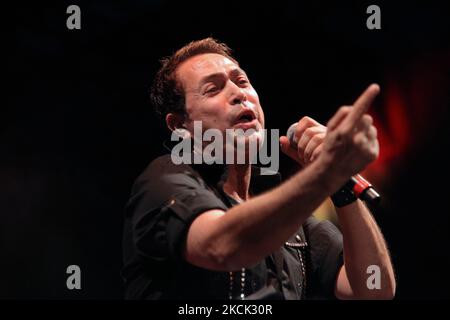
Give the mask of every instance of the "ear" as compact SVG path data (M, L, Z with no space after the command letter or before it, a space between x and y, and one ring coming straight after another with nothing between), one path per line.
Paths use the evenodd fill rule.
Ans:
M168 113L165 118L167 127L172 131L173 131L178 128L184 128L185 116L179 113Z

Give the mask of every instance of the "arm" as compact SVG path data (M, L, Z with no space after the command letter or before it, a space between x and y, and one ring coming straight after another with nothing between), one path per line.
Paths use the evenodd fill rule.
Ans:
M378 156L378 145L373 145L373 134L364 114L379 91L378 86L370 86L351 108L341 108L332 118L328 124L328 129L321 148L321 153L311 151L316 160L280 186L267 193L254 198L227 211L213 210L201 214L193 221L188 231L184 253L185 259L194 265L215 270L233 270L253 265L281 246L286 239L290 237L322 202L348 180L350 176L359 172ZM283 139L279 139L283 146ZM303 139L298 143L303 143ZM367 143L368 138L371 143Z
M339 299L370 298L390 299L394 297L396 285L393 268L389 256L386 244L378 227L367 207L358 199L356 202L345 207L336 209L342 228L344 247L344 265L339 272L335 288L335 294ZM298 144L296 149L291 147L287 137L281 137L282 151L304 166L311 165L322 151L327 130L333 129L337 122L332 119L326 128L309 117L304 117L299 121L296 132ZM366 114L361 119L359 126L365 127L366 137L362 137L363 144L369 149L373 148L378 155L378 145L376 128L372 126L372 118ZM367 279L371 276L367 272L367 267L374 264L380 268L381 284L381 290L368 290L367 285ZM340 108L344 114L351 112L349 107ZM361 98L355 103L356 106Z
M367 207L359 199L357 201L341 208L336 208L343 235L344 247L344 265L340 270L336 284L335 291L336 296L340 299L392 299L395 294L395 290L396 286L394 272L390 259L387 247L381 232ZM367 267L371 265L377 265L380 269L381 288L370 290L367 286L367 279L371 275L367 273Z
M312 213L341 182L327 179L326 168L321 162L317 162L294 176L275 189L256 197L230 209L226 212L219 210L207 211L196 218L191 225L188 232L184 254L187 261L195 265L214 270L234 270L253 265L279 248L300 226Z

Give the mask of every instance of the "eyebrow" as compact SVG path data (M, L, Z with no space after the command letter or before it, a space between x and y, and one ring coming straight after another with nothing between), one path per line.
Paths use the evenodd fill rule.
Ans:
M213 73L209 75L208 75L201 79L198 88L200 89L204 84L209 82L215 79L220 78L224 76L224 73L220 72L216 72L218 73ZM243 76L247 77L246 72L239 68L234 68L236 69L232 69L229 73L230 78L236 77L240 75L245 75Z

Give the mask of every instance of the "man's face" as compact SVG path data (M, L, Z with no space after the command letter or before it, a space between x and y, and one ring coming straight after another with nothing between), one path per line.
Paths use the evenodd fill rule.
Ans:
M203 130L214 128L224 133L226 129L252 129L259 130L264 128L264 115L257 94L244 71L233 61L219 54L208 53L195 56L188 59L177 68L177 78L181 83L184 89L186 110L188 117L185 124L188 130L193 133L193 121L202 121Z

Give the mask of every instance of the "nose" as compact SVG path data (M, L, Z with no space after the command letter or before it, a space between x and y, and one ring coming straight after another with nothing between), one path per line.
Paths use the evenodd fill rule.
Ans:
M231 95L231 104L234 105L239 105L243 103L243 102L247 100L247 97L243 89L235 85L234 85L235 87Z

